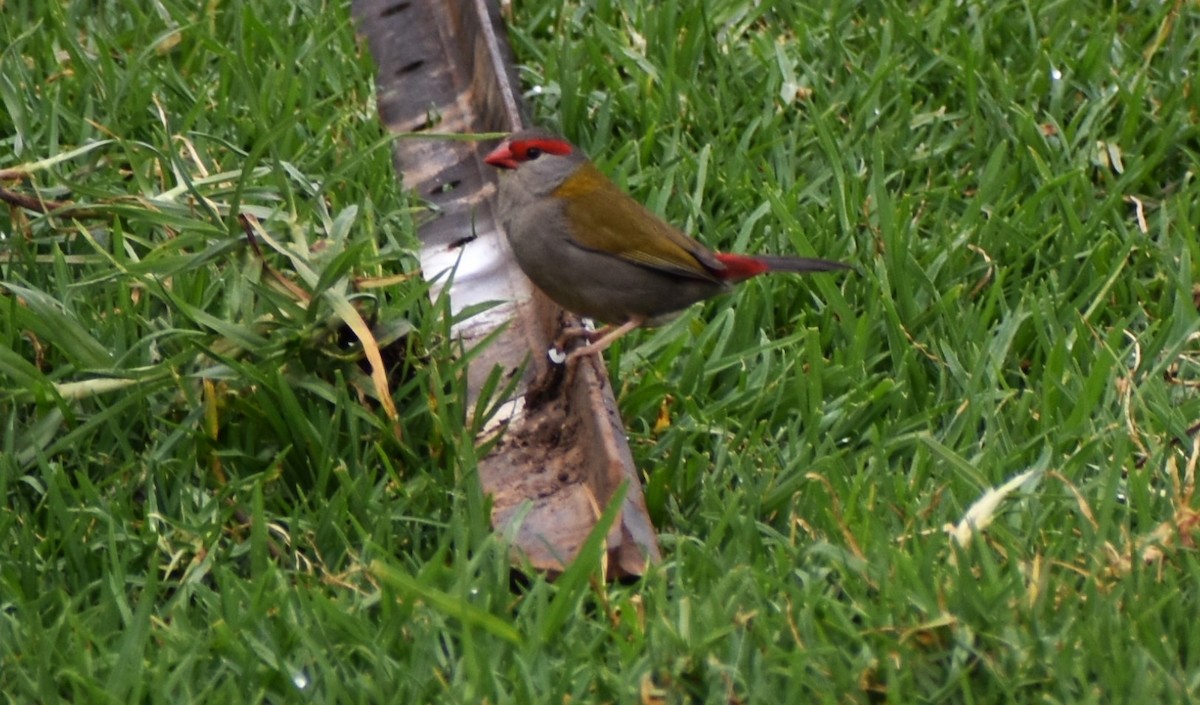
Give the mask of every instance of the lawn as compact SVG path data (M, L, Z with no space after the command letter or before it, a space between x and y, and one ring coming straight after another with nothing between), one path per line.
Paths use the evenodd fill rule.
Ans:
M0 214L0 691L3 702L633 702L1152 703L1200 699L1200 500L1194 493L1200 430L1200 5L1182 0L1158 3L815 3L515 1L513 40L534 114L575 141L636 197L718 250L816 255L854 264L855 273L757 279L659 329L636 332L606 355L665 558L639 582L604 585L593 561L555 582L516 579L475 480L477 418L465 419L462 366L444 301L430 301L413 255L423 204L401 191L375 111L371 60L355 37L347 3L134 3L8 1L0 24L0 188L25 200Z

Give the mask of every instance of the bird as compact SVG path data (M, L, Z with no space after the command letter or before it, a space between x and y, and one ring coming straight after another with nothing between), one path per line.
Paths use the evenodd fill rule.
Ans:
M846 263L815 258L716 253L658 216L625 192L595 166L581 150L562 137L542 128L527 128L510 134L484 158L485 163L502 170L497 191L497 214L518 266L540 290L566 311L608 324L596 331L569 329L555 344L560 351L573 336L585 337L588 343L566 354L566 362L600 353L619 338L638 327L663 325L693 304L728 291L736 284L767 272L813 273L851 269Z

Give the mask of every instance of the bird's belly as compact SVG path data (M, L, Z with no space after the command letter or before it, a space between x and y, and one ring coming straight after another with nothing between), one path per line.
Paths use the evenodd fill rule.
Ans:
M632 318L646 319L650 325L661 324L691 304L721 293L726 287L720 282L674 274L628 262L614 256L583 249L572 244L544 246L528 240L518 243L510 239L518 264L538 288L563 308L578 315L607 323L622 323Z

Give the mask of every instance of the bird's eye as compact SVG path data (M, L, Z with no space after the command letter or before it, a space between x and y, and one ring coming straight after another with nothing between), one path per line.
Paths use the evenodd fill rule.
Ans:
M525 159L530 161L536 159L543 154L542 150L536 147L531 147L526 150Z

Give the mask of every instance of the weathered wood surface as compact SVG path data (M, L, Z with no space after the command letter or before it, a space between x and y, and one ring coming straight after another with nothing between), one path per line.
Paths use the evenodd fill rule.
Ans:
M454 313L483 302L504 302L457 325L454 332L468 349L502 326L507 326L468 367L468 389L473 404L483 382L497 365L509 376L523 375L516 396L506 404L492 428L505 431L495 449L480 463L482 488L493 496L493 527L513 536L516 559L543 571L558 572L572 559L621 481L631 485L619 518L607 536L610 576L636 575L661 556L602 361L587 357L567 390L534 410L524 409L523 394L529 382L547 366L546 353L561 324L562 312L532 288L513 262L493 209L496 173L481 160L493 143L407 138L397 141L393 159L406 188L431 204L431 218L420 226L422 272L442 287L449 282L451 307ZM379 112L386 126L394 132L464 133L513 131L524 124L512 57L495 5L484 0L353 0L353 12L379 69L377 81Z

